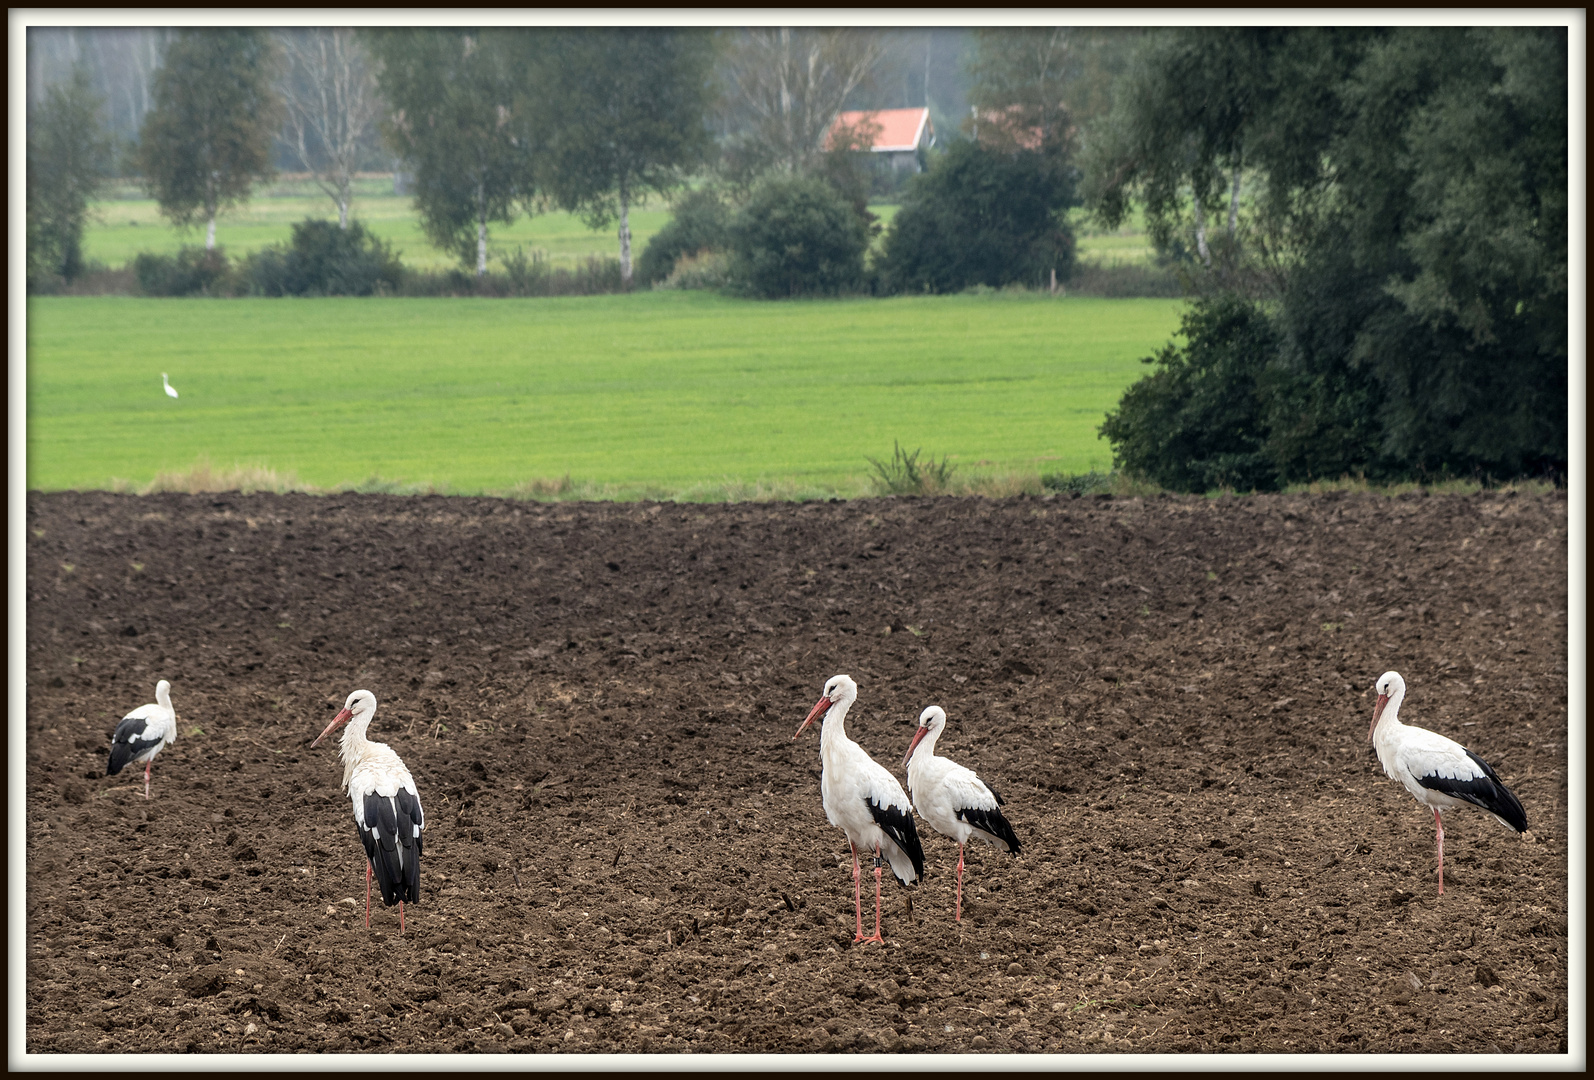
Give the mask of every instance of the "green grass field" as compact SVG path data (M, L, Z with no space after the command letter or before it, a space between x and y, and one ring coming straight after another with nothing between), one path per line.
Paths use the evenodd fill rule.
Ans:
M845 494L866 490L867 456L890 458L893 441L952 459L963 475L1100 470L1111 464L1109 446L1095 435L1104 413L1145 369L1139 362L1173 335L1182 305L1177 301L1056 299L1030 294L772 303L738 301L703 293L654 292L617 296L524 300L441 299L157 300L112 297L28 300L27 485L44 490L145 486L160 472L245 464L292 475L314 487L420 485L458 493L506 491L563 475L608 495ZM161 392L163 370L182 395L174 402Z

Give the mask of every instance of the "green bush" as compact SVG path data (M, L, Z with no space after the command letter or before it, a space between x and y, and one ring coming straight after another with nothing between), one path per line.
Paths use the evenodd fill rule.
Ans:
M1039 152L994 150L961 140L906 186L900 207L885 238L882 266L887 288L906 292L956 292L978 283L996 288L1014 283L1035 286L1049 283L1053 268L1061 282L1073 273L1075 240L1061 213L1077 203L1072 172Z
M834 295L860 289L864 281L864 255L869 243L868 226L845 197L821 179L796 176L772 176L760 182L730 223L731 276L735 287L747 294L767 298Z
M1226 296L1198 300L1182 319L1181 334L1187 339L1184 349L1172 344L1143 362L1156 365L1156 372L1132 385L1098 430L1113 444L1115 468L1176 491L1200 492L1221 488L1241 490L1276 490L1280 485L1278 472L1265 446L1267 433L1264 373L1280 346L1279 334L1259 305L1235 297Z
M251 291L264 296L366 296L397 291L404 270L392 248L355 220L345 229L328 220L308 219L293 226L291 240L285 245L274 245L261 251L249 260L246 273Z
M221 247L209 250L200 247L184 246L173 256L143 252L134 260L134 273L140 294L151 297L224 296L235 293L235 276L233 267Z
M718 252L727 249L731 211L717 192L709 187L687 192L674 202L672 218L646 245L637 263L636 274L638 285L644 287L663 281L683 257L695 256L705 251Z

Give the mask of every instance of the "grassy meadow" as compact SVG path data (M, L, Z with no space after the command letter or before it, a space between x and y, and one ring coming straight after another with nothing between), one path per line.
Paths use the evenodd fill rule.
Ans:
M1171 300L1095 300L1028 293L777 303L738 301L705 293L653 292L554 299L144 299L124 297L33 298L28 301L27 482L29 489L148 488L162 473L232 468L313 488L704 498L854 494L868 490L869 457L890 459L894 442L952 460L962 478L1106 469L1111 453L1095 430L1128 384L1146 373L1140 362L1174 334L1182 304ZM161 391L162 371L182 395L173 401Z
M174 229L159 213L156 202L132 189L119 189L115 197L98 200L84 242L86 258L118 269L143 251L170 255L183 246L203 244L204 227L187 230ZM290 238L292 225L310 217L336 220L336 205L308 180L284 180L261 190L249 202L218 217L217 241L232 257L241 257ZM552 265L569 267L590 256L619 257L617 226L593 231L576 215L554 212L529 217L521 214L512 224L490 223L490 256L496 270L504 257L522 246L528 254L541 250ZM456 254L433 247L422 231L410 197L393 195L391 177L357 181L351 212L376 235L393 246L407 266L435 271L461 265ZM671 217L667 203L655 197L629 213L636 256Z

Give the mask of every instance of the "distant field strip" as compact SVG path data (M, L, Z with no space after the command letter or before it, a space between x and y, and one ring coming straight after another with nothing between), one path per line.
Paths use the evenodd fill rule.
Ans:
M98 201L84 240L85 257L115 268L129 263L141 252L172 254L185 245L203 244L203 227L184 231L172 227L160 216L155 201L128 199ZM618 226L594 231L574 215L559 212L530 216L522 215L509 225L495 223L490 226L490 253L496 270L503 256L523 247L528 256L540 250L552 265L569 266L591 256L619 258ZM282 196L256 199L219 217L216 241L233 257L244 257L267 246L289 241L292 225L309 217L336 220L336 211L326 197ZM419 269L445 269L462 265L456 254L438 249L424 236L410 198L384 196L357 198L352 212L373 234L390 243L406 265ZM634 249L638 256L650 238L671 218L668 210L662 207L633 210L630 217Z
M185 245L203 244L203 226L181 231L161 217L156 202L124 187L114 197L95 201L84 237L84 257L117 269L128 264L140 253L173 254ZM503 257L519 250L542 253L551 265L569 267L591 257L619 258L617 223L595 231L576 215L557 211L533 215L520 214L510 224L492 223L489 228L489 267L501 271ZM218 218L217 242L234 258L245 257L268 246L289 241L292 225L307 218L336 219L335 205L306 181L278 184ZM365 180L357 181L351 213L375 235L391 244L406 266L424 271L460 267L457 254L436 248L424 235L411 197L391 195L391 180ZM1119 262L1149 261L1152 250L1137 220L1122 234L1100 235L1086 228L1087 218L1078 209L1071 213L1078 235L1078 250L1081 260ZM651 238L673 218L666 201L655 196L632 208L629 219L634 256L638 258ZM893 204L870 205L882 229L888 226L899 208Z
M92 489L148 483L157 473L191 468L198 460L272 468L324 488L377 478L461 493L507 490L536 479L564 477L634 492L672 492L719 484L795 484L809 491L855 484L868 470L865 455L889 459L894 439L974 471L1082 471L1110 464L1110 448L1095 435L1104 413L1145 369L1139 362L1173 335L1181 305L1170 300L1095 300L1023 294L779 303L736 301L701 293L642 293L622 296L521 300L440 299L158 300L123 298L35 298L28 302L27 484L31 490ZM182 396L174 402L161 391L163 370Z

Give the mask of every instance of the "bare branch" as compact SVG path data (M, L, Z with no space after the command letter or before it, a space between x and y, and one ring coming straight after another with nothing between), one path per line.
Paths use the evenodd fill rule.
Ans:
M298 157L320 188L338 205L340 225L347 228L353 176L360 157L374 131L381 104L365 53L351 28L285 31L281 36L286 62L282 91L287 108L287 131Z
M728 70L734 106L769 148L776 163L787 171L802 172L812 167L823 150L823 137L848 97L868 80L883 51L875 34L853 29L770 28L746 30L736 40Z

